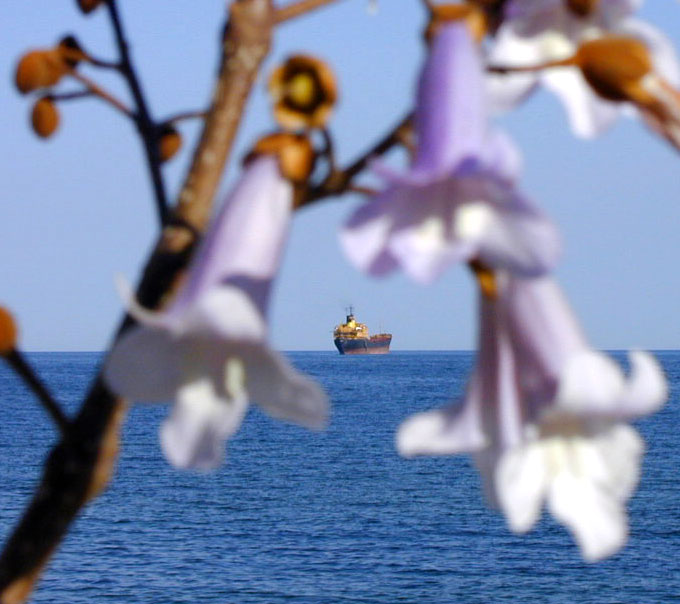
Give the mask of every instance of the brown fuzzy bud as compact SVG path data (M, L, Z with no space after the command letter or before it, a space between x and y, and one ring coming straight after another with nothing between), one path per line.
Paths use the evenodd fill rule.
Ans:
M292 130L323 127L329 119L337 97L337 87L335 78L329 66L324 62L311 56L296 55L289 58L285 63L274 70L269 81L269 91L274 101L274 116L281 126Z
M62 59L58 49L53 49L49 50L37 50L29 52L22 56L17 66L15 77L16 86L21 93L26 93L40 88L52 86L56 84L64 74L68 68Z
M283 176L295 183L301 183L307 180L313 169L315 161L315 153L312 145L307 136L288 133L276 133L264 137L259 140L245 159L246 163L258 156L265 155L277 155L279 162L279 167Z
M161 162L169 161L179 150L182 144L182 138L178 131L171 125L168 124L164 126L163 125L159 139L159 154Z
M577 16L582 17L586 17L590 15L595 11L599 4L599 0L565 0L567 9Z
M53 100L47 96L38 100L33 107L31 117L32 128L37 135L42 138L48 138L55 132L59 125L60 120L59 113Z
M15 322L10 312L5 308L0 306L0 355L6 355L16 348L18 333Z
M647 46L635 38L609 36L585 42L579 47L575 57L575 62L580 68L585 78L594 90L603 98L613 101L634 101L635 92L642 78L653 71L653 67Z
M488 25L486 13L476 4L468 3L458 3L454 4L442 4L433 6L430 20L427 26L424 34L426 41L430 42L439 30L441 26L452 21L463 21L466 25L470 33L477 42L481 41L484 37L488 30Z
M86 14L90 13L103 3L104 0L76 0L78 6L83 13Z

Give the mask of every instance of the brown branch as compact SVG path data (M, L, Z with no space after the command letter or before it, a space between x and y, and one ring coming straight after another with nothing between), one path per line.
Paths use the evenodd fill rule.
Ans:
M103 489L108 481L114 464L119 430L126 407L125 403L110 392L98 375L64 438L52 449L45 463L42 476L33 498L0 555L0 604L20 604L28 597L44 566L84 504ZM175 217L177 223L187 222L201 231L206 225L215 193L241 119L241 115L262 61L268 52L271 40L273 7L271 0L236 0L230 6L230 19L225 38L221 64L213 99ZM151 309L165 302L179 272L187 265L194 240L193 230L175 225L165 228L145 268L137 293L140 302ZM119 332L132 323L126 317Z
M279 24L303 15L310 12L328 5L339 0L300 0L276 10L274 18L275 23Z
M100 98L128 117L134 120L135 119L135 115L125 104L87 77L72 69L67 72L70 77L71 77L82 83L90 92L92 94Z
M385 153L396 145L401 144L407 146L408 133L411 127L412 115L410 114L404 118L381 139L343 170L331 170L328 175L320 184L309 187L300 187L296 193L295 208L304 207L328 197L340 195L349 192L354 186L352 182L355 177L364 170L372 159Z
M207 116L208 112L204 110L200 111L191 111L181 112L173 115L161 121L162 124L174 124L178 122L193 119L203 119Z
M4 356L6 361L37 397L42 405L49 414L59 429L62 435L65 435L69 425L68 420L57 403L22 355L18 350L14 349Z

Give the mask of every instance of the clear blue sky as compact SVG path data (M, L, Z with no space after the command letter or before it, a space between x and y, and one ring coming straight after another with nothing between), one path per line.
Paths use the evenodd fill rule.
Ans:
M103 10L86 19L75 9L75 1L35 0L1 4L0 69L3 83L0 148L0 169L4 183L0 212L0 303L9 306L19 319L23 346L30 350L96 350L105 347L122 311L113 283L115 272L135 280L157 232L150 188L139 143L130 124L101 103L93 100L62 104L62 127L48 143L38 140L27 127L31 103L14 91L12 84L15 60L28 48L53 45L64 33L74 33L95 55L114 57L110 30ZM543 92L503 121L526 154L523 187L561 226L567 249L557 273L595 346L605 348L680 348L680 233L680 156L632 120L622 120L611 132L594 142L573 139L558 101ZM273 346L288 350L331 350L331 328L343 318L344 307L352 302L361 321L394 332L394 349L473 349L476 326L474 289L465 270L455 266L435 286L417 286L399 275L376 281L357 273L340 254L336 230L359 200L344 198L299 213L271 306ZM280 28L266 70L290 52L305 51L328 59L340 77L342 98L333 123L341 160L347 160L384 132L408 107L423 49L419 36L424 16L418 0L381 0L377 17L366 14L367 0L348 0ZM224 15L225 0L119 0L135 60L156 117L206 106L216 63L216 45ZM252 99L222 191L226 191L235 174L236 162L258 134L273 128L262 78ZM680 4L666 0L648 0L641 15L659 25L669 25L676 47L680 47ZM176 193L186 169L198 127L184 126L185 151L164 169L170 193ZM127 99L124 88L114 76L91 72L100 82Z

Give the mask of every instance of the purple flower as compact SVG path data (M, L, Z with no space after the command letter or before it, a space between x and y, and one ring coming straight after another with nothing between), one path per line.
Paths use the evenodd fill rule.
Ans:
M273 417L295 422L310 428L322 428L327 418L327 398L318 386L295 371L285 358L267 347L265 319L271 283L278 270L291 216L292 186L281 174L275 157L263 155L250 163L211 226L189 269L186 282L167 311L156 313L141 308L131 297L128 308L140 324L124 334L114 347L106 364L105 376L112 389L119 394L136 400L155 401L176 400L173 412L161 427L161 444L168 460L180 467L210 468L220 464L224 454L224 441L239 428L250 398Z
M479 51L463 23L454 23L441 28L433 42L419 82L415 125L418 143L414 161L408 173L397 175L378 165L388 182L387 188L356 211L341 233L341 242L348 258L361 269L375 275L384 274L399 266L417 281L428 282L440 275L450 263L478 258L486 265L528 275L541 274L553 265L559 252L558 236L553 226L538 209L516 191L513 183L519 171L520 160L517 152L506 136L488 129L484 92L484 76Z
M502 509L513 532L527 532L538 519L544 500L555 517L572 531L586 560L595 561L613 554L626 542L627 528L625 504L637 484L643 444L637 432L625 422L656 411L667 398L667 385L662 371L651 355L638 351L630 353L631 373L628 379L609 357L590 349L559 287L549 278L528 279L499 275L499 298L481 300L479 359L462 404L414 415L403 423L397 435L397 446L402 455L473 453L484 479L489 501Z

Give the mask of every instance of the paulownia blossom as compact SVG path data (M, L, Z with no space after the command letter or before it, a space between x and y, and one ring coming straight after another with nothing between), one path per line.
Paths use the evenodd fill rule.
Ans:
M643 444L638 433L625 422L656 411L667 397L666 380L654 357L641 351L630 353L631 372L628 378L608 356L590 349L559 287L549 278L526 279L499 275L497 299L482 298L481 305L479 356L463 403L414 415L403 423L397 434L397 446L402 455L473 453L482 474L490 502L502 509L512 530L523 534L536 523L545 500L552 514L572 531L586 560L595 561L611 555L624 545L627 535L626 503L637 483Z
M573 0L511 0L505 7L505 19L498 31L488 57L490 64L511 67L536 67L569 59L575 55L582 43L609 36L631 38L643 43L649 56L650 70L669 87L677 87L680 82L680 70L673 46L663 33L645 22L632 18L632 13L641 5L641 0L606 0L577 2ZM487 83L492 111L505 111L512 109L541 84L556 94L566 109L572 129L577 136L588 137L596 136L612 125L625 106L610 101L622 99L599 95L589 86L580 69L574 64L527 72L515 72L503 74L489 74ZM608 62L617 61L625 65L630 58L624 55L605 58Z
M558 237L551 223L526 199L515 190L513 182L519 171L519 157L513 145L499 133L489 132L485 100L484 79L480 54L464 23L454 22L440 27L435 35L419 81L415 122L417 149L411 168L404 174L397 175L378 167L388 181L386 189L358 209L341 232L341 243L350 260L363 270L375 275L384 274L399 266L415 280L428 283L441 274L450 263L477 258L489 266L504 268L524 274L539 274L552 266L559 252Z
M327 398L318 386L295 371L285 359L267 346L265 317L271 283L277 272L291 217L292 184L281 175L276 157L268 155L251 160L208 232L190 267L186 280L175 301L165 312L151 313L130 300L130 312L141 323L125 333L113 349L106 365L106 379L115 392L135 400L152 401L176 400L171 416L161 426L161 445L169 461L179 467L210 468L218 465L224 456L224 440L236 431L244 416L250 398L271 416L314 428L323 428L327 417Z

